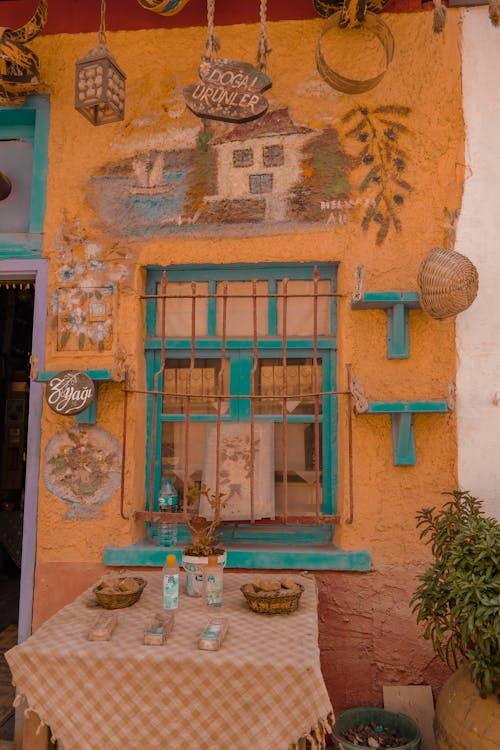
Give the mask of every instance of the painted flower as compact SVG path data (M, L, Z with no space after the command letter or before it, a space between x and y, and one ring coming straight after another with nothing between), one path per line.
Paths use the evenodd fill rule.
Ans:
M68 265L64 265L59 269L58 273L58 277L62 282L66 282L72 280L75 274L74 268Z
M105 264L103 261L94 259L90 259L88 265L88 269L94 273L101 272L105 271Z
M111 325L111 320L101 321L93 323L91 326L88 334L90 339L95 342L100 342L104 340L109 337Z
M84 312L81 308L75 308L68 317L65 324L65 328L73 334L76 335L87 332L87 325L86 316Z
M93 260L101 254L102 250L101 246L94 242L86 242L84 248L85 254L88 260Z

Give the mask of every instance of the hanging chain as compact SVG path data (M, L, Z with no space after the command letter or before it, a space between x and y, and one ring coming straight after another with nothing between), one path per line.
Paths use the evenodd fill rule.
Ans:
M267 65L267 56L272 50L269 45L266 33L267 11L267 0L260 0L260 31L258 43L257 63L260 70L265 72Z
M210 61L212 56L212 52L220 50L220 42L214 30L215 0L207 0L207 38L205 46L206 51L202 58L207 61Z
M100 20L99 37L99 41L100 45L105 46L106 44L106 0L101 0L101 11Z

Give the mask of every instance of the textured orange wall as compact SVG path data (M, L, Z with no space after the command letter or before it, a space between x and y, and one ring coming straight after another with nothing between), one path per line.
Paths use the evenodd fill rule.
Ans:
M399 214L402 226L400 233L392 230L382 245L375 245L375 228L364 233L357 218L347 225L299 233L275 235L202 238L145 238L141 240L110 236L86 201L88 181L104 164L164 143L178 142L200 124L185 108L173 117L172 84L197 80L198 54L204 42L204 29L109 33L108 44L128 76L126 122L93 129L73 108L74 62L96 43L94 35L66 35L40 38L33 43L41 59L45 91L51 94L48 194L44 255L52 260L51 288L61 287L54 251L63 220L79 223L103 247L104 257L111 260L119 250L129 276L119 281L113 350L101 353L56 351L52 329L48 327L46 369L113 367L117 350L125 351L138 387L143 386L142 310L138 295L143 291L144 275L139 268L146 264L279 261L339 261L339 330L338 388L346 387L345 364L350 361L370 400L447 398L447 382L455 377L454 321L434 322L419 311L410 312L410 359L394 362L386 359L386 317L383 311L351 312L350 303L356 267L362 262L367 268L365 290L415 290L418 265L429 248L444 243L443 209L459 206L462 191L463 127L460 105L460 54L458 13L451 11L445 35L432 36L428 14L386 16L395 38L396 56L382 83L359 98L334 92L315 71L314 51L322 21L269 23L268 34L273 48L268 71L274 83L268 95L272 108L288 106L295 122L319 129L330 123L337 128L345 150L350 147L341 118L352 106L404 105L409 107L406 180L413 186ZM442 489L455 487L456 449L454 416L415 416L416 467L393 467L390 417L354 417L354 472L355 518L353 525L340 524L336 539L345 548L369 548L376 566L379 561L407 560L423 555L414 528L414 511ZM40 484L38 561L100 561L106 543L125 544L139 537L142 529L119 519L117 492L99 520L62 520L66 507ZM144 398L139 396L131 398L128 432L130 452L125 471L127 511L141 507L144 501ZM121 440L122 393L120 384L100 385L98 424ZM223 55L239 59L254 59L258 28L234 26L223 28ZM344 518L347 512L348 472L345 401L340 400L339 511ZM44 409L42 453L52 434L68 426L68 420ZM368 64L369 46L342 66L358 73ZM360 181L359 173L352 175L353 186Z
M381 84L358 98L334 92L317 74L313 56L322 21L269 23L268 34L272 49L268 72L274 83L267 95L272 109L288 106L294 122L316 129L335 127L346 152L357 146L347 138L348 125L340 119L351 107L395 105L412 108L407 120L405 180L413 186L399 212L401 231L391 230L382 245L376 245L376 227L362 230L360 209L354 209L346 226L315 227L261 236L132 238L109 233L87 201L88 181L108 164L154 148L172 148L197 132L200 122L183 107L175 88L197 80L197 67L205 36L204 29L164 30L110 33L107 42L127 76L127 114L124 122L93 129L73 108L74 62L96 43L95 35L60 35L41 37L32 43L41 59L44 88L51 96L48 187L44 253L51 261L50 291L62 286L57 251L63 221L74 227L77 221L85 234L100 245L107 268L126 268L118 284L113 348L102 353L57 351L52 314L49 310L46 369L114 368L119 351L125 353L136 388L144 387L142 306L138 296L144 291L145 264L328 261L339 261L338 354L338 388L346 389L346 363L350 363L369 400L417 400L446 399L448 382L455 378L454 320L435 322L419 311L410 312L410 359L399 361L386 359L387 323L384 311L350 311L356 266L366 265L366 291L416 290L416 272L426 251L444 242L443 211L460 206L463 182L463 126L461 106L459 12L449 10L446 34L433 37L430 14L385 16L395 38L395 59ZM456 486L456 437L454 415L415 416L416 467L394 467L390 416L354 416L354 522L346 525L349 491L346 401L339 397L339 524L335 542L347 549L369 548L373 556L373 572L365 575L325 573L318 575L321 595L320 627L323 669L337 709L358 702L380 702L382 682L430 681L437 686L442 677L409 612L407 601L426 555L415 529L415 511ZM106 544L125 545L141 537L143 529L132 521L123 521L119 514L119 491L103 509L102 518L65 520L67 506L49 492L40 480L34 626L98 577ZM145 399L138 394L130 399L127 430L128 458L125 468L126 512L144 507ZM121 441L123 393L119 382L99 386L98 425ZM236 26L222 29L223 56L254 61L259 28ZM352 44L344 57L343 73L360 71L372 64L373 48L367 44L356 56ZM71 424L44 407L42 431L42 456L51 437ZM351 173L354 199L362 171ZM401 652L401 634L413 645ZM118 221L123 206L116 205Z

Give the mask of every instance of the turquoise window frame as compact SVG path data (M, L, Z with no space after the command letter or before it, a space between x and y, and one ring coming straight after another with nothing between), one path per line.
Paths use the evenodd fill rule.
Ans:
M342 550L334 544L335 526L327 524L294 525L275 524L253 525L248 522L224 526L221 540L227 551L227 568L328 571L370 571L372 554L367 550ZM314 268L318 269L320 278L331 277L331 292L336 293L337 263L298 264L236 264L212 266L147 266L146 295L155 295L163 271L167 272L168 280L179 282L208 282L208 293L215 293L217 281L267 280L269 292L275 294L280 278L311 280ZM104 564L111 566L164 566L166 549L157 545L148 538L126 547L108 546L104 553ZM332 481L331 499L324 504L323 512L334 515L337 511L338 423L337 395L323 397L323 424L331 423L330 444L323 443L323 477L326 476L325 457L329 456ZM161 341L156 334L155 299L146 299L146 340L145 344L147 391L153 391L155 373L160 369ZM318 339L318 355L323 361L323 389L327 383L336 391L336 356L337 307L336 297L332 297L331 314L331 335ZM207 336L198 338L197 357L220 356L221 342L216 335L216 299L208 299ZM268 310L269 336L258 340L260 355L272 357L281 354L281 339L278 335L278 311L276 299L270 298ZM149 480L151 467L153 395L147 396L146 481L146 497L149 498ZM191 340L166 338L165 355L190 357ZM251 360L253 352L253 341L249 339L228 339L225 352L236 357L247 352ZM287 352L299 357L311 353L312 339L288 339ZM186 526L180 522L178 544L167 550L176 555L178 562L182 562L182 549L189 539ZM159 481L160 456L161 414L158 409L157 438L154 472ZM183 419L182 415L172 415L172 419Z
M275 293L282 279L311 281L314 269L318 270L320 280L330 279L330 293L336 294L337 264L306 263L302 264L261 264L254 266L239 264L215 266L170 266L166 268L148 267L146 295L155 295L164 269L170 282L208 282L208 293L215 293L217 283L225 281L268 281L268 293ZM250 417L250 402L241 397L249 393L250 373L253 363L253 340L249 338L229 338L226 342L226 356L230 361L230 413L221 419L228 422L247 421ZM337 398L334 394L323 397L322 412L323 493L322 512L326 515L335 515L337 510L338 470L337 425ZM331 297L330 314L330 335L319 338L317 344L317 355L322 364L322 391L336 391L336 335L337 313L336 297ZM146 466L151 467L151 454L154 450L153 472L155 484L152 496L157 497L161 476L161 433L164 422L185 422L184 415L167 415L157 408L156 445L152 445L153 396L148 394L147 415ZM156 300L148 299L146 303L146 358L147 390L153 390L155 373L160 370L161 338L156 333ZM268 301L268 336L257 339L258 359L282 356L282 339L277 334L277 298L270 297ZM195 349L197 358L219 358L221 349L221 339L216 336L216 299L209 298L208 305L207 336L197 336ZM313 356L313 338L289 337L286 343L287 359ZM165 358L186 358L190 356L191 339L165 338ZM314 423L314 415L288 415L287 422ZM256 415L255 420L282 422L282 415ZM215 415L191 415L191 421L212 422L216 420ZM146 473L146 498L150 497L151 471ZM258 527L254 536L259 536Z
M20 139L32 143L34 155L30 217L28 231L20 233L0 233L0 258L32 258L41 256L43 241L43 229L46 207L46 189L48 165L48 140L50 120L50 104L49 97L45 95L35 95L27 98L21 107L10 107L0 106L0 140L11 139Z

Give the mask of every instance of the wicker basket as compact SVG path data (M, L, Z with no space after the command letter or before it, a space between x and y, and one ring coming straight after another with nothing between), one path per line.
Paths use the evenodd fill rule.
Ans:
M477 270L471 261L460 253L442 248L434 248L423 259L417 277L417 281L420 292L421 307L427 314L436 319L443 319L457 314L465 310L473 303L478 291L478 275Z
M267 614L287 614L296 611L299 605L299 600L305 588L300 584L297 584L300 590L295 591L283 589L276 591L260 591L256 592L246 584L240 588L251 610L258 613Z
M143 578L135 577L131 578L138 583L139 588L132 592L111 592L113 593L103 592L101 589L103 582L99 583L93 590L96 597L100 605L101 606L106 609L116 609L128 607L138 601L147 583Z

